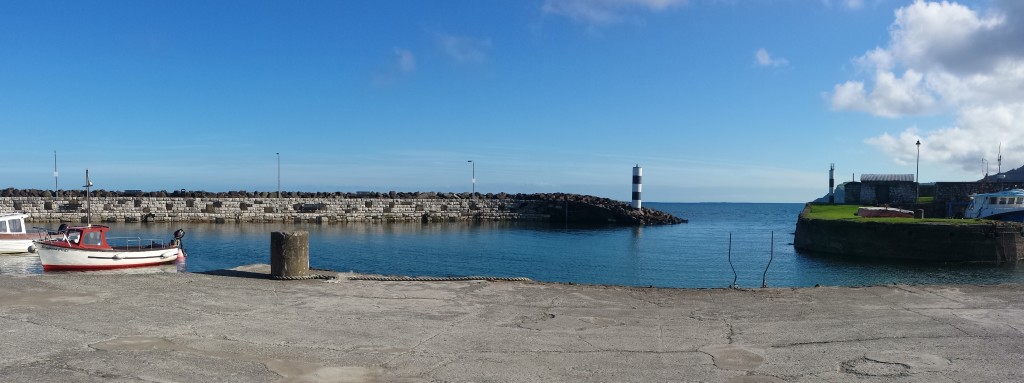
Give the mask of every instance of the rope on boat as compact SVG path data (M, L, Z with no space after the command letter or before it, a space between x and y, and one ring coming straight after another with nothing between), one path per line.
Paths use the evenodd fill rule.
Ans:
M532 281L531 279L523 277L494 277L478 276L456 277L419 277L397 276L351 276L346 278L350 280L373 281L381 281L424 282L447 281L473 281L477 280L488 281Z

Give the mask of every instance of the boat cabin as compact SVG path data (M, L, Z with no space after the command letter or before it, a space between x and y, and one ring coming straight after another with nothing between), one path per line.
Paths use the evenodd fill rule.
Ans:
M995 219L1009 221L1024 221L1024 190L1020 189L1012 189L991 193L979 194L971 196L971 201L965 212L965 218L982 218Z
M110 227L99 225L90 225L92 226L74 227L67 228L65 235L66 240L61 242L66 242L69 247L88 249L113 249L107 242L106 233Z
M29 215L17 213L9 213L5 214L0 214L0 236L5 234L20 235L27 233L24 221L24 219Z

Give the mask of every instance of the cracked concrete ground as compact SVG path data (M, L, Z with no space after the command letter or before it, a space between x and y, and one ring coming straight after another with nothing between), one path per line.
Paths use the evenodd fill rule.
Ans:
M386 282L339 280L278 281L265 279L270 267L258 264L215 275L184 273L132 274L77 273L33 275L0 275L0 330L0 382L203 382L636 382L643 381L760 382L841 381L874 382L1024 382L1024 296L1020 285L980 286L886 286L857 288L757 289L660 289L517 282Z

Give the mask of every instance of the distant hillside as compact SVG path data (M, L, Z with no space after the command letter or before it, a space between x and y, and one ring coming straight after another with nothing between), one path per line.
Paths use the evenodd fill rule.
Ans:
M1024 182L1024 165L1022 167L997 174L991 175L990 174L989 181L994 181L999 180L995 177L1001 174L1005 175L1006 177L1002 182ZM982 179L978 182L983 181Z

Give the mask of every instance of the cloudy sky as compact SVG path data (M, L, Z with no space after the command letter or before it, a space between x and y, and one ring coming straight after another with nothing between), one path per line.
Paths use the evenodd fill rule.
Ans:
M572 192L629 200L632 165L643 165L645 201L803 202L826 194L829 163L835 163L840 182L868 173L916 173L918 139L922 182L977 180L985 173L1024 166L1024 2L1007 0L969 1L811 0L563 0L415 2L382 1L218 2L60 1L3 2L0 6L0 126L5 164L0 167L0 187L52 189L55 151L61 188L78 188L88 167L97 187L113 190L276 190L279 175L284 190L325 191L469 191L474 171L480 192Z

